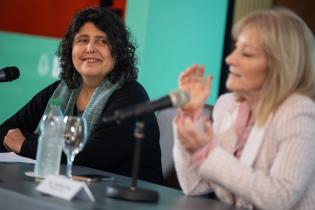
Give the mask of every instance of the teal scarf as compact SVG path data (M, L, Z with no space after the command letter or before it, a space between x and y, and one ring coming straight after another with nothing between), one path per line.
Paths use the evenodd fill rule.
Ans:
M122 81L116 82L118 83L113 84L105 78L94 91L82 115L82 117L86 118L87 124L87 130L89 134L93 130L95 125L98 121L101 116L103 110L113 92L117 90L122 86L123 82ZM52 98L61 98L61 104L60 108L64 115L64 116L69 115L69 116L73 115L76 100L81 88L81 83L78 88L73 89L69 89L64 81L61 81L57 88L56 88L45 109L43 116L47 115L49 111L50 102ZM36 134L40 134L39 126L42 121L42 118L35 131Z

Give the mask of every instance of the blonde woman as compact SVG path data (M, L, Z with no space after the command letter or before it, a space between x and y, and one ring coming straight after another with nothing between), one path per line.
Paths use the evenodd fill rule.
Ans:
M314 209L315 201L315 78L312 48L313 35L305 23L295 13L283 8L257 11L245 17L234 26L233 33L235 40L235 50L226 58L226 62L229 66L229 74L226 85L231 92L220 97L215 105L213 113L213 123L206 119L202 119L199 114L209 94L211 82L210 76L204 78L203 67L192 65L179 76L179 87L189 92L192 99L178 114L174 122L175 136L174 154L175 164L181 187L186 195L198 195L213 191L221 201L238 206L253 209L297 209L301 210Z

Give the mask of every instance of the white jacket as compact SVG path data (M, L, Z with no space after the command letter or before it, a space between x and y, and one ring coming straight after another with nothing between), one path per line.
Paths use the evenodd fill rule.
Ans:
M289 97L280 107L276 113L270 115L264 126L260 127L255 124L248 138L240 159L233 156L236 144L236 135L234 131L234 124L238 109L239 103L236 102L233 94L229 93L220 97L213 110L213 126L215 135L220 142L220 146L215 148L202 163L199 167L191 163L189 154L182 148L177 136L176 127L174 123L174 131L175 141L173 150L175 165L180 184L185 194L196 195L214 191L221 201L232 204L233 200L232 194L241 197L236 205L247 208L277 210L285 209L308 210L315 209L315 104L310 98L296 94Z

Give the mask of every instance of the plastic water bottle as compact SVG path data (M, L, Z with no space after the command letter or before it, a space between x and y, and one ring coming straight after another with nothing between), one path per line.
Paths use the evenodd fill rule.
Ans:
M62 149L63 137L63 128L64 130L63 121L63 114L60 108L60 100L56 99L57 98L52 98L50 104L50 108L48 114L43 116L40 125L41 134L40 135L38 141L35 169L34 168L35 175L39 176L44 177L48 175L58 175L60 170L61 153Z

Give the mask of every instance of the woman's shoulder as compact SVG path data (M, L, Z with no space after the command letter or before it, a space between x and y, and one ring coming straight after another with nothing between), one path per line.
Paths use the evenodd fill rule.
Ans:
M134 80L130 80L130 81L125 82L122 86L117 92L116 94L120 94L131 97L138 97L142 98L149 99L147 92L145 89L138 81Z
M280 106L278 110L279 113L286 112L287 114L288 110L290 112L314 112L315 114L315 102L309 97L301 94L295 93L286 98L282 104Z
M144 88L140 83L135 80L125 82L121 87L113 93L109 100L107 107L115 108L116 109L121 108L149 100L147 93Z
M51 84L47 86L47 89L53 90L54 91L58 86L61 82L61 80L58 80L51 83Z
M53 93L61 81L62 80L58 80L56 81L55 81L42 89L38 92L36 93L38 94L34 95L32 99L40 98L44 97L46 98L50 98Z
M300 125L305 124L307 121L309 125L311 125L315 123L314 118L315 120L315 104L313 100L309 97L304 95L298 94L292 94L283 101L283 102L274 113L273 122L277 124L274 127L278 130L282 129L283 125L284 126L286 127L291 126L291 130L295 130L293 129L299 128Z
M309 96L308 98L308 96L296 93L291 95L284 101L284 104L291 104L298 103L307 104L311 104L315 105L314 99L313 101Z
M298 94L292 94L284 100L284 101L275 112L271 122L270 123L270 128L274 128L276 131L277 139L283 141L281 140L291 139L287 136L294 136L302 134L313 136L314 132L313 132L315 124L315 104L313 100L309 97L304 95ZM299 137L294 138L298 139Z
M134 90L136 89L140 90L144 90L145 92L145 88L136 80L130 80L126 82L125 82L122 87L122 89L130 89L130 88Z
M215 109L223 110L231 112L235 111L234 110L237 106L238 102L236 101L236 97L234 93L225 93L218 98L216 103L215 104Z

